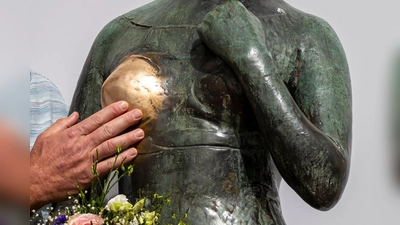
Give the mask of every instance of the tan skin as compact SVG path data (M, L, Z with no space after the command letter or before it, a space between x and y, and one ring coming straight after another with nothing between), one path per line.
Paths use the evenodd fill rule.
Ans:
M28 192L25 190L28 185L28 177L26 172L28 168L29 158L25 147L29 144L23 140L28 140L15 130L12 124L0 120L0 180L3 182L0 182L0 202L7 205L12 204L25 205L28 198Z
M112 167L114 162L114 157L110 157L116 153L116 146L122 144L126 147L131 146L143 139L144 133L142 129L136 129L118 136L124 130L138 123L142 117L142 112L137 109L128 111L129 105L124 100L110 105L77 124L79 117L77 112L72 113L69 117L60 119L38 137L32 149L30 156L30 210L37 209L51 202L66 200L69 194L78 194L77 180L82 188L86 189L90 186L93 176L91 170L91 166L97 150L99 158L99 162L97 166L97 170L100 176L106 175ZM116 166L129 162L136 157L137 153L136 149L132 147L120 154L117 161Z

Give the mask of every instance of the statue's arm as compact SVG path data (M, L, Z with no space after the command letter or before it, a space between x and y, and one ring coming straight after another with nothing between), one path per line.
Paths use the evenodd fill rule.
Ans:
M348 177L350 158L351 120L351 95L348 70L345 56L335 35L322 35L325 40L316 40L305 39L316 43L303 43L311 45L301 53L304 58L299 76L297 89L292 96L276 71L273 61L266 48L263 29L258 19L247 11L238 1L230 1L207 15L198 30L201 38L209 48L224 59L235 71L255 113L260 127L276 166L287 183L310 205L321 210L327 210L335 205L343 192ZM316 34L319 28L315 27Z
M302 158L298 161L305 171L300 172L298 177L291 175L291 171L298 168L284 167L281 174L286 173L285 180L300 196L316 208L328 209L335 205L339 199L345 187L349 172L350 162L352 127L352 104L350 76L346 58L340 42L332 29L326 22L314 17L308 17L306 22L305 31L310 33L301 42L302 49L299 58L298 80L296 90L292 92L292 101L297 105L292 112L296 113L301 112L298 117L301 127L292 131L286 140L295 140L292 145L298 146ZM274 155L274 160L283 162L287 159L280 153ZM305 178L311 175L311 181ZM290 130L289 126L285 129Z

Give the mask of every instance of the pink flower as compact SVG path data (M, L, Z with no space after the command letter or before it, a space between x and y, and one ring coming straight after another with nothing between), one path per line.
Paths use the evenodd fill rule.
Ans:
M105 220L101 217L100 216L88 213L89 214L77 214L70 217L69 216L68 225L103 225L104 221Z

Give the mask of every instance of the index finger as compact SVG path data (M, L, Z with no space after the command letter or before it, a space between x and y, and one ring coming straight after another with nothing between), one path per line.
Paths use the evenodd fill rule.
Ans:
M79 130L81 134L86 135L91 133L106 123L121 115L127 111L129 107L128 103L125 101L120 101L112 104L97 112L91 116L80 122L73 127Z

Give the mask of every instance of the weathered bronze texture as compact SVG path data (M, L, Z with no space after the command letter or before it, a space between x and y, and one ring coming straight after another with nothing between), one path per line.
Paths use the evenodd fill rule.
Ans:
M172 204L161 216L167 222L172 212L182 215L188 208L190 224L285 224L281 211L278 190L281 177L309 204L317 209L326 210L334 206L342 195L349 173L351 138L351 92L349 72L344 52L338 39L332 28L323 20L300 11L280 0L245 0L241 1L213 0L158 0L121 16L110 22L100 33L94 43L79 79L70 111L78 111L83 119L102 108L101 101L105 104L122 99L143 110L145 118L140 126L146 131L146 137L137 147L139 154L134 161L135 171L131 178L124 178L120 183L120 191L133 200L139 196L138 189L144 195L151 195L155 192L172 197Z

